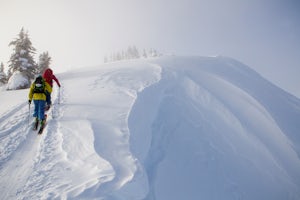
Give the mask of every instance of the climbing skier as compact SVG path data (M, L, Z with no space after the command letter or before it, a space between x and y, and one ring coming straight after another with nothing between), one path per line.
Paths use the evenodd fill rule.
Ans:
M45 122L45 111L46 95L52 92L52 89L49 84L45 81L41 75L38 75L33 83L32 83L30 88L28 97L29 97L28 103L31 104L33 98L34 106L35 106L34 109L33 117L35 117L35 122L34 129L37 129L39 121L42 127L43 126Z
M53 79L60 88L61 86L58 80L54 74L53 73L52 69L48 68L47 68L43 74L43 77L48 84L49 84L52 90L53 84ZM46 109L47 111L50 107L52 103L51 100L51 93L50 93L46 95Z

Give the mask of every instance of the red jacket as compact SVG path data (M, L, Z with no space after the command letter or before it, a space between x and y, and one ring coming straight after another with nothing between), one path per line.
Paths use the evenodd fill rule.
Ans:
M48 84L52 87L53 87L53 80L55 80L55 81L60 88L60 84L58 80L53 73L53 72L49 67L48 70L47 68L43 74L43 77Z

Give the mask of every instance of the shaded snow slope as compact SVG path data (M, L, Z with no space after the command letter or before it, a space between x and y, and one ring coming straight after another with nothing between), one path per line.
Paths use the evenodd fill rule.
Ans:
M170 63L170 59L158 61L159 65L163 66L162 78L160 82L140 93L130 116L131 138L132 149L144 166L149 178L150 190L147 199L209 199L299 199L300 174L299 145L299 137L298 132L300 123L299 100L274 86L244 65L228 58L180 58L174 57ZM147 116L144 121L141 116Z
M148 59L107 64L99 67L85 68L58 75L63 88L54 88L53 99L54 105L48 113L49 117L48 123L43 135L39 136L29 128L27 97L27 91L0 91L0 97L5 106L0 108L0 151L0 199L101 199L114 200L124 199L133 200L144 199L149 200L216 199L300 199L300 137L298 133L300 128L300 100L278 88L238 61L222 57L179 57L171 56L157 59Z

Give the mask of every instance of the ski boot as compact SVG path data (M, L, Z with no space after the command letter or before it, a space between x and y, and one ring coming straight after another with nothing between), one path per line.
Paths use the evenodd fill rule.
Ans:
M35 120L33 130L37 130L39 122L38 118L35 118Z

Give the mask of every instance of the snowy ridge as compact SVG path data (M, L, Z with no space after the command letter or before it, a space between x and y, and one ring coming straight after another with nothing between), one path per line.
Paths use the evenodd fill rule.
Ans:
M48 113L49 119L43 135L39 136L28 127L28 107L26 103L27 90L13 92L0 91L1 102L5 102L6 108L0 108L0 151L0 199L106 199L110 200L171 199L300 199L300 138L298 134L300 126L300 100L278 88L238 61L222 57L182 57L170 56L161 58L130 61L108 64L98 67L84 68L58 75L63 87L59 90L54 88L53 98L54 104ZM9 97L14 97L15 101L9 101Z

